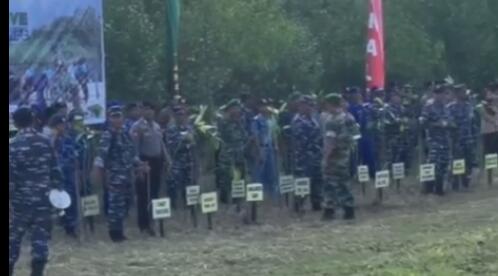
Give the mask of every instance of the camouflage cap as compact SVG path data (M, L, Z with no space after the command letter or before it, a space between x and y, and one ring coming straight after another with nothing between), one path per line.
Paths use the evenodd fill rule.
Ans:
M295 101L299 100L299 99L302 95L301 93L296 91L296 92L291 93L288 98L288 101Z
M61 124L65 124L66 123L66 119L64 115L59 114L55 114L57 115L52 116L49 121L49 127L55 127Z
M301 97L297 100L301 103L307 104L308 105L312 105L314 104L314 100L312 96L308 95L301 95Z
M73 109L68 115L68 120L69 122L76 121L83 121L84 119L84 112L81 110L77 109Z
M236 99L232 99L228 101L225 105L223 109L226 110L227 110L233 107L241 107L241 103L240 100Z
M324 99L326 103L327 103L334 105L341 105L342 101L342 98L340 94L336 93L329 93L331 94L327 94Z
M114 105L116 106L110 106L112 107L108 108L108 112L109 116L122 116L122 107L118 105Z

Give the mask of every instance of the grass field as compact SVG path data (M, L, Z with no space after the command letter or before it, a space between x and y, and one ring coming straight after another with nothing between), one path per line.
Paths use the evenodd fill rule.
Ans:
M215 230L207 231L203 217L198 229L193 229L186 214L177 215L166 224L167 238L148 238L136 232L132 216L128 232L130 241L120 245L110 244L105 233L105 224L99 224L96 235L86 236L81 244L66 239L59 230L55 230L51 259L47 272L47 276L78 276L89 275L129 276L182 275L188 276L205 275L252 275L299 276L320 275L391 275L399 276L420 275L463 276L472 275L487 276L498 275L498 185L491 187L482 185L469 192L451 193L442 198L430 196L420 196L415 188L406 187L399 195L393 190L386 191L385 202L380 205L372 205L373 191L369 190L366 198L359 197L358 219L351 224L340 220L329 223L320 222L318 213L307 212L303 217L298 217L285 208L266 206L259 225L244 226L230 208L222 210L215 217ZM28 275L28 250L25 246L22 259L19 263L18 275Z

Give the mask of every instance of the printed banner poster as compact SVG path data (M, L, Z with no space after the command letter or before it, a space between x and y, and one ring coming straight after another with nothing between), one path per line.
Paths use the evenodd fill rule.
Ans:
M67 104L69 112L73 109L81 109L85 114L85 123L90 124L103 123L105 119L105 105L106 97L104 63L103 30L102 0L9 0L9 114L20 106L34 106L39 110L44 110L55 102L63 102Z

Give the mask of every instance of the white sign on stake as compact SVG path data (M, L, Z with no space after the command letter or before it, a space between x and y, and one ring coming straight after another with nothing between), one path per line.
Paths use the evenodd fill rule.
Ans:
M215 192L210 192L208 193L203 193L201 196L201 209L202 213L212 213L217 211L218 209L218 202L217 193Z
M375 181L375 188L384 188L389 186L390 179L389 176L389 170L382 170L384 171L380 171L376 172Z
M100 212L99 199L97 195L90 195L81 198L82 209L82 213L84 217L92 216L96 216L100 214Z
M231 194L232 198L244 198L245 196L245 181L243 180L235 180L237 181L232 181L232 187Z
M263 201L263 185L260 183L253 183L247 185L246 200L249 201Z
M420 181L423 182L434 181L435 179L435 164L431 164L433 163L429 164L424 164L420 165Z
M153 199L152 201L153 219L162 219L171 217L170 199L168 198L162 198L158 199Z
M401 163L396 163L392 164L392 178L395 180L400 180L405 178L405 167L403 162L399 162Z
M488 154L486 155L485 156L485 168L486 170L497 169L498 167L498 154Z
M304 178L296 178L295 181L295 195L303 197L310 194L310 179L306 177Z
M360 167L359 165L357 169L358 177L359 182L369 182L370 180L368 166L362 165Z
M466 167L465 169L466 164L465 163L465 159L457 159L459 160L454 160L452 166L453 175L460 175L465 174Z
M290 193L294 192L294 179L292 175L288 175L286 176L281 176L279 179L280 194L283 194Z
M200 186L196 185L194 186L187 186L186 189L186 200L187 206L190 206L199 204L200 188Z

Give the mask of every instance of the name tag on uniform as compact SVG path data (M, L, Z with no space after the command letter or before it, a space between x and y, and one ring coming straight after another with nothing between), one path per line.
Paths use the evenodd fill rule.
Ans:
M453 161L452 166L453 175L461 175L465 173L466 168L465 159L459 159Z

